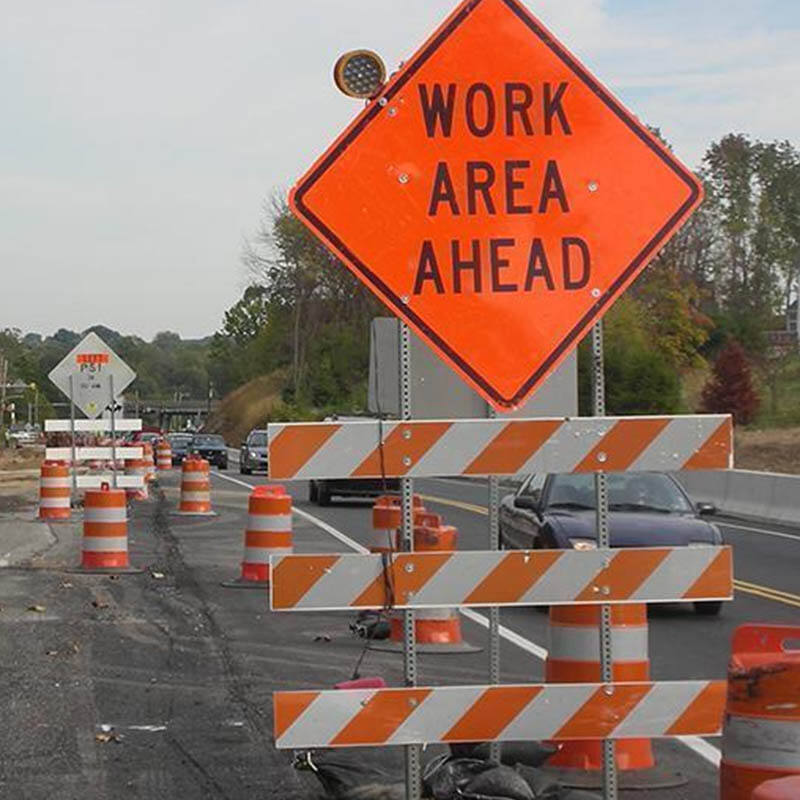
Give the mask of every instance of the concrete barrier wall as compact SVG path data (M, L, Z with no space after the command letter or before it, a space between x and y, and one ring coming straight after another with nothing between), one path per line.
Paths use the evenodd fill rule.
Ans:
M726 471L689 471L678 473L677 478L695 502L704 501L714 503L723 514L800 526L800 476L740 470Z

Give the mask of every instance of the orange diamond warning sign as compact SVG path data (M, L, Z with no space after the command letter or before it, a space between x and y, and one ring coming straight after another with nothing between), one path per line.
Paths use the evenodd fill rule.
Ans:
M555 39L518 0L465 0L296 185L289 200L294 211L392 311L402 318L493 405L501 409L519 406L574 347L701 202L702 190L698 180Z

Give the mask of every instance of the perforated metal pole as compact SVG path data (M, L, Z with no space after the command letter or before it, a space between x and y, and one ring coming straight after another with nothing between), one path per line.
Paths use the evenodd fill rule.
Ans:
M74 382L74 376L70 373L69 380L70 410L70 430L71 452L71 464L70 468L72 491L71 505L74 505L77 499L77 482L76 459L75 424Z
M592 372L593 412L594 416L604 416L606 412L603 340L603 324L601 320L592 327ZM610 547L609 515L607 475L603 472L596 472L595 478L597 547L605 550ZM601 607L600 647L601 680L610 685L613 681L613 658L611 632L611 606L604 603ZM613 740L603 740L603 779L604 800L618 800L618 784L615 757L615 748Z
M490 685L500 684L500 639L499 635L500 615L499 607L494 606L489 608L489 638L488 661L488 681ZM488 479L488 519L489 549L496 552L499 548L499 478L491 475ZM491 742L489 750L491 759L499 762L501 757L501 742ZM497 412L489 405L487 414L490 419L496 418Z
M116 444L116 425L115 418L116 408L114 388L114 377L112 373L109 377L109 385L111 398L110 407L110 419L111 435L112 445L111 443L112 456L111 463L113 488L117 488Z
M399 322L399 362L400 420L411 420L411 378L410 331L405 323ZM415 686L417 682L417 657L415 633L415 614L413 610L405 610L403 614L404 664L404 677L406 686ZM417 745L405 747L406 775L406 800L421 800L421 748ZM413 478L401 478L402 513L402 530L403 550L410 551L414 550L413 533ZM410 459L406 462L405 456L404 463L410 467Z

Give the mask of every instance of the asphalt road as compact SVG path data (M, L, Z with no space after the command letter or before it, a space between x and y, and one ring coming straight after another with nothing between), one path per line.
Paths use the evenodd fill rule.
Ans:
M736 585L735 600L726 604L719 619L696 616L690 604L652 605L649 611L651 672L654 679L669 680L725 677L733 630L742 623L757 621L797 623L800 618L800 531L722 519L718 521L726 542L734 546ZM485 549L487 540L487 488L481 483L447 479L416 480L415 491L423 497L426 507L439 513L459 530L460 549ZM547 643L547 615L531 608L510 608L501 610L501 622L508 630L502 658L502 681L511 682L524 675L526 680L541 679ZM715 796L705 782L714 780L715 764L719 757L719 741L712 739L683 743L658 743L664 752L660 761L666 769L678 769L692 775L692 792L684 796L695 798ZM307 484L299 482L287 484L297 508L307 511L356 542L366 543L371 522L369 502L339 502L324 509L307 503ZM485 630L469 620L464 620L465 638L476 643L485 640ZM265 477L230 475L219 478L233 485L259 484Z
M161 479L162 490L149 502L136 504L130 526L131 562L146 569L142 574L112 578L73 572L79 557L80 523L52 526L57 543L26 567L0 570L0 798L104 800L108 798L309 798L318 796L315 777L291 769L291 755L273 749L270 693L276 689L324 688L351 677L363 648L347 629L352 615L344 613L271 614L264 592L222 588L220 582L238 576L249 486L266 481L263 476L240 476L232 470L212 478L216 518L198 519L176 517L179 476L176 470ZM668 607L651 612L651 650L654 678L724 677L731 631L740 621L797 621L800 535L792 531L762 532L726 527L726 535L735 547L738 579L749 584L716 620L696 617L687 606ZM322 509L308 504L306 485L289 485L296 502L295 551L300 552L342 552L367 539L370 503L353 502ZM503 610L502 679L509 682L530 682L542 678L547 617L533 609ZM477 484L432 480L417 483L427 505L459 528L462 548L482 548L486 537L485 488ZM656 800L711 800L716 797L715 743L657 742L656 751L661 770L684 773L689 783L680 789L647 793ZM486 681L486 651L471 654L420 657L420 683L453 685ZM402 659L396 654L368 651L360 668L361 675L380 674L392 685L402 684ZM360 751L356 756L362 763L397 766L397 751ZM463 621L465 639L485 648L487 634L478 617Z

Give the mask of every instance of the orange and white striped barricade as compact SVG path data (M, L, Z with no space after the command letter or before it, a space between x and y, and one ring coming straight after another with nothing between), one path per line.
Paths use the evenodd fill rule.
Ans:
M695 680L670 682L641 682L622 684L548 684L446 687L424 687L315 691L275 692L273 697L276 748L377 746L494 741L613 739L718 734L725 705L726 681Z
M552 684L597 682L602 679L600 637L601 609L599 605L551 606L549 621L549 650L545 668L545 680ZM611 606L612 676L615 682L646 682L650 680L647 607L644 603ZM687 782L683 776L657 769L650 739L626 738L616 743L615 755L621 789L650 789L680 786ZM602 784L603 756L602 742L594 740L562 742L554 741L560 748L548 761L548 768L559 769L559 777L565 785L580 788L600 788Z
M720 770L720 800L750 800L755 789L768 781L790 777L800 782L800 643L800 626L760 624L751 624L738 627L734 634L728 676L728 696L722 740L722 760Z
M798 800L800 797L800 775L768 781L758 786L754 791L752 795L752 800Z
M183 459L179 509L175 513L179 515L204 516L216 516L212 509L210 490L210 476L209 461L195 456L190 456Z
M262 588L270 582L270 557L291 554L293 550L292 533L292 498L281 484L255 487L250 494L248 506L248 518L244 541L244 555L239 579L221 584L230 588Z
M439 607L416 610L414 617L414 625L416 646L419 653L454 654L479 652L482 648L473 645L464 640L461 628L461 617L456 607ZM457 528L443 524L440 515L417 511L414 518L414 552L424 553L454 552L457 544ZM373 649L402 652L404 640L404 620L402 611L394 611L390 617L390 635L388 639L376 641L370 645Z
M40 478L38 516L40 520L57 521L68 521L71 516L71 479L69 467L64 462L44 461L40 468Z
M594 606L599 592L611 604L730 600L733 592L732 549L728 546L715 547L635 548L584 551L568 550L424 552L394 553L386 575L381 554L300 554L272 557L271 608L276 611L317 611L382 609L390 605L399 609L427 609L446 605L471 607L557 605Z
M129 459L124 462L124 474L132 478L137 478L137 485L126 489L128 498L134 500L147 500L149 497L148 482L148 464L147 460L143 458L137 459Z
M111 489L105 483L100 490L90 489L86 491L84 501L84 515L82 545L81 571L109 573L130 572L141 572L130 567L128 548L128 535L126 493L123 489Z
M518 420L496 419L442 421L343 421L312 423L272 423L268 424L269 476L278 480L511 475L535 473L574 473L603 471L675 471L689 469L727 469L731 468L732 426L730 415L689 415L683 416L563 418Z
M162 438L156 443L156 466L158 471L168 471L172 469L172 452L170 443L168 439Z

